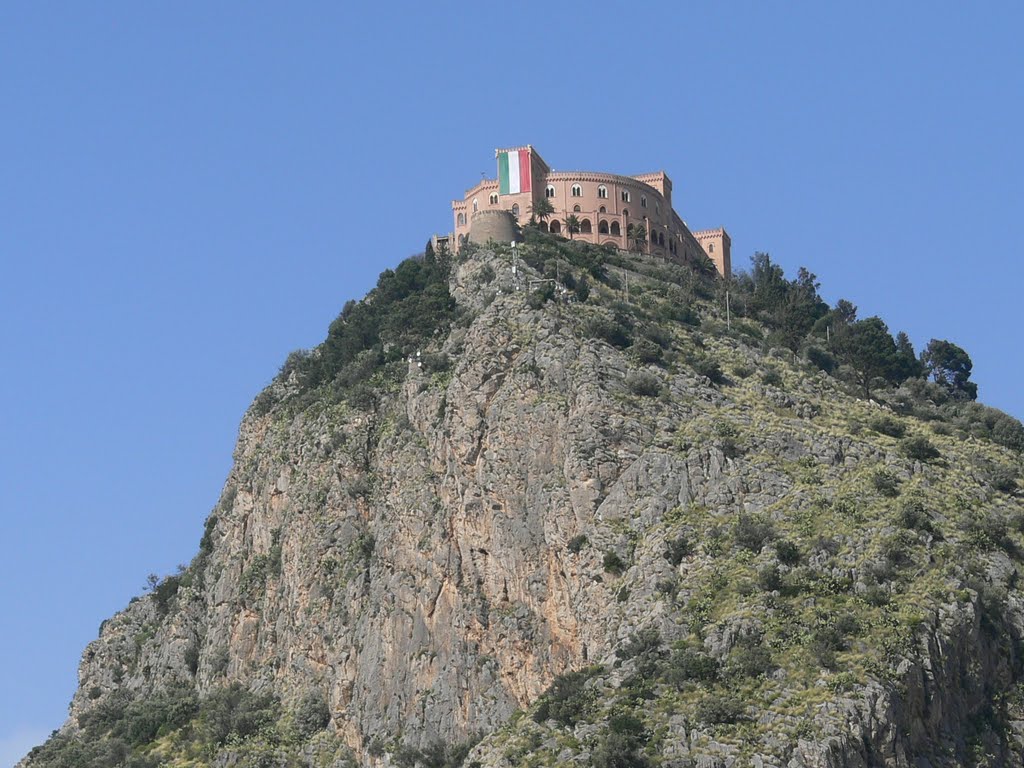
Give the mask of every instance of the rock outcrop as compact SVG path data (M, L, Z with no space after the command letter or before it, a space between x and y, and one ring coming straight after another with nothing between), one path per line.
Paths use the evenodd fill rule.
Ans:
M840 382L760 343L755 324L719 322L712 298L686 270L621 260L581 303L515 289L535 273L506 250L477 250L453 266L448 287L460 313L420 350L401 349L368 378L372 396L357 402L342 389L307 385L301 368L284 372L243 419L230 475L192 564L109 620L85 652L65 736L72 738L105 702L138 700L169 689L189 689L202 698L235 682L256 693L273 693L290 712L313 690L328 704L330 734L343 748L332 760L370 766L416 763L432 745L485 737L468 758L482 765L855 766L1023 765L1020 637L1024 636L1018 497L988 480L990 467L1020 468L1020 455L968 434L937 434L928 424L850 396ZM927 463L904 456L897 440L869 428L883 413L933 442L942 457ZM662 352L646 358L600 329L628 312L633 340L647 334ZM666 319L680 302L702 310L703 326ZM552 682L586 668L585 680L563 698ZM531 246L567 259L558 278L585 272L550 243ZM267 765L285 765L285 746L272 741ZM709 359L723 371L722 381L707 376ZM577 714L557 714L570 701Z

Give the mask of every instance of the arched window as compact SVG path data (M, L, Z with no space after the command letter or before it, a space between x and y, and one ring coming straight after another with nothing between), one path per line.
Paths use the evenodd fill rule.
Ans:
M458 213L457 216L457 226L464 226L466 223L466 217L465 213Z
M551 221L549 229L551 233L557 234L561 232L561 224L559 220L556 219Z
M709 246L709 253L714 253L714 243L710 243Z
M647 200L646 196L641 196L641 207L646 208L647 206Z
M556 191L554 186L548 185L545 190L545 196L548 198L552 198L556 196Z
M585 218L580 221L580 234L592 234L592 225L590 219Z
M575 213L581 212L581 206L577 204L578 205L574 205L573 210L574 214Z
M623 209L623 215L628 217L629 213L628 209Z
M660 215L660 205L661 204L657 203L655 205L655 210L657 215Z
M537 225L540 231L547 232L548 230L548 226L547 222L543 221L539 221L538 220Z
M520 212L520 208L518 204L513 204L512 209L511 207L511 212L514 218L518 219Z
M623 202L630 202L631 197L630 196L630 191L625 189L621 190L621 198Z
M495 205L498 203L498 199L499 197L497 193L491 193L489 197L489 202L491 205Z
M600 213L604 213L606 212L606 208L603 204L602 206L600 206L599 211Z
M571 196L576 197L582 197L582 190L581 185L577 184L573 184L571 188Z
M663 232L658 235L659 244L662 248L663 247L665 246L665 237Z
M608 234L609 231L608 222L604 220L600 220L598 226L598 230L599 234Z
M613 221L610 228L610 234L616 236L621 236L621 230L619 222Z
M600 185L598 188L598 197L604 199L608 198L608 191L606 186Z
M478 202L475 198L472 202L472 206L473 212L477 212L478 210Z

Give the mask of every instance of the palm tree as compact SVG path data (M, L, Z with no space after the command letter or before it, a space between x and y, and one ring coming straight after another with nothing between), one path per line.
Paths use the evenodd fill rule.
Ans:
M647 237L647 232L645 226L638 224L629 224L627 230L627 235L633 246L633 250L638 253L644 253Z
M540 198L532 205L531 215L541 222L545 222L549 216L555 213L552 203L545 196L544 198Z
M575 214L571 214L566 217L565 222L566 231L568 232L570 239L573 239L573 235L580 232L580 222L578 218Z

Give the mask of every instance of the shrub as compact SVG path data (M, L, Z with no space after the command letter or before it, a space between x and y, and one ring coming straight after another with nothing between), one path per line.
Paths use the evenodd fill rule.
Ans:
M1011 550L1015 547L1009 536L1009 522L997 512L991 511L981 516L974 516L966 519L961 525L974 545L986 550L1000 548Z
M801 559L801 553L799 547L793 542L786 540L780 540L775 543L775 548L777 556L780 562L789 566L797 565Z
M759 553L766 543L775 537L774 529L771 523L762 519L757 519L745 514L741 514L734 525L733 536L735 543L742 548Z
M587 536L583 534L579 534L571 539L567 544L567 549L574 554L578 554L588 542Z
M639 363L644 365L655 364L659 364L663 361L664 353L662 347L647 339L640 339L631 346L631 352Z
M640 631L633 635L621 646L616 651L617 658L625 660L631 659L640 655L659 651L663 643L660 634L656 629L648 628Z
M759 635L745 638L738 642L729 655L725 664L725 672L729 675L735 677L756 677L768 674L774 669L770 652Z
M757 584L762 591L769 592L780 591L783 585L783 581L778 567L774 565L766 565L758 570L757 579Z
M764 371L761 377L762 384L779 388L783 387L784 382L780 373L775 368L769 368Z
M591 319L586 326L587 333L591 336L602 340L617 348L624 349L632 344L632 321L622 313L616 313L612 318L602 315Z
M549 282L531 292L527 298L527 304L532 310L540 309L543 305L554 297L555 291L554 283Z
M666 548L664 552L664 558L674 566L678 566L685 558L693 554L694 548L692 543L685 535L681 535L666 543Z
M880 468L872 475L872 483L876 491L883 496L893 498L899 495L899 488L900 482L898 478L886 469Z
M256 694L249 691L236 682L229 686L213 691L202 703L200 709L200 729L206 741L216 745L222 745L231 737L245 738L258 732L261 728L275 724L280 716L280 706L277 698L270 694Z
M647 768L651 765L649 759L638 752L642 739L642 727L637 719L629 715L616 715L610 720L611 731L601 738L592 754L592 765L596 768ZM639 731L625 731L615 729L632 728L634 723L640 727Z
M871 420L869 424L870 428L881 434L896 438L902 438L905 433L905 427L903 423L889 416L880 416Z
M833 373L837 366L835 358L828 352L817 347L809 347L806 352L807 360L818 369L830 374Z
M125 736L128 743L134 746L150 743L160 735L173 731L190 721L198 708L196 693L192 689L179 688L151 696L133 703L126 712L125 725Z
M599 667L593 667L582 670L570 672L556 677L548 691L542 696L539 704L533 715L534 722L542 723L552 719L566 727L574 727L586 714L593 697L585 688L587 681L603 670Z
M614 550L609 550L604 554L603 561L603 567L605 571L616 575L620 575L624 572L626 565L620 556Z
M153 591L154 598L158 615L163 616L167 615L170 610L171 602L177 594L180 586L180 577L176 576L168 576L159 582Z
M1017 488L1017 473L1013 468L1005 466L997 466L991 470L989 477L989 481L994 489L999 492L1010 494L1014 493Z
M719 445L725 457L731 459L742 455L743 450L738 441L739 433L738 429L732 424L726 421L720 421L715 423L714 428L714 433L719 439Z
M925 532L933 532L934 530L930 516L919 499L914 498L906 500L900 505L898 513L898 522L903 528Z
M940 453L930 441L925 436L913 436L901 440L900 447L906 456L912 459L925 462L933 460L939 457Z
M575 296L579 302L586 302L590 294L590 286L588 281L584 278L577 282L575 289Z
M696 373L709 379L712 384L719 385L725 382L725 378L720 366L716 361L707 357L701 357L693 361L692 366Z
M706 725L734 724L742 718L745 710L743 703L736 696L728 695L710 695L705 697L697 704L696 715L699 721Z
M753 368L744 364L738 364L732 368L732 372L737 378L744 379L749 378L754 372Z
M294 720L297 731L303 738L307 738L325 729L330 722L331 714L326 698L322 691L317 690L306 693L298 704L294 714Z
M626 384L629 390L635 395L647 397L656 397L661 391L661 383L657 376L647 372L642 371L640 372L633 372L628 375L626 379Z
M665 675L668 681L678 687L690 682L711 682L718 678L720 665L714 658L702 652L690 649L680 649L673 652L668 661Z

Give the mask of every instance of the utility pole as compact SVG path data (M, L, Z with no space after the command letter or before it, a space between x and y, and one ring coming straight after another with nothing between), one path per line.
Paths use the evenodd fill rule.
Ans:
M730 294L727 288L726 293L726 298L727 320L727 327L731 332L731 315Z

